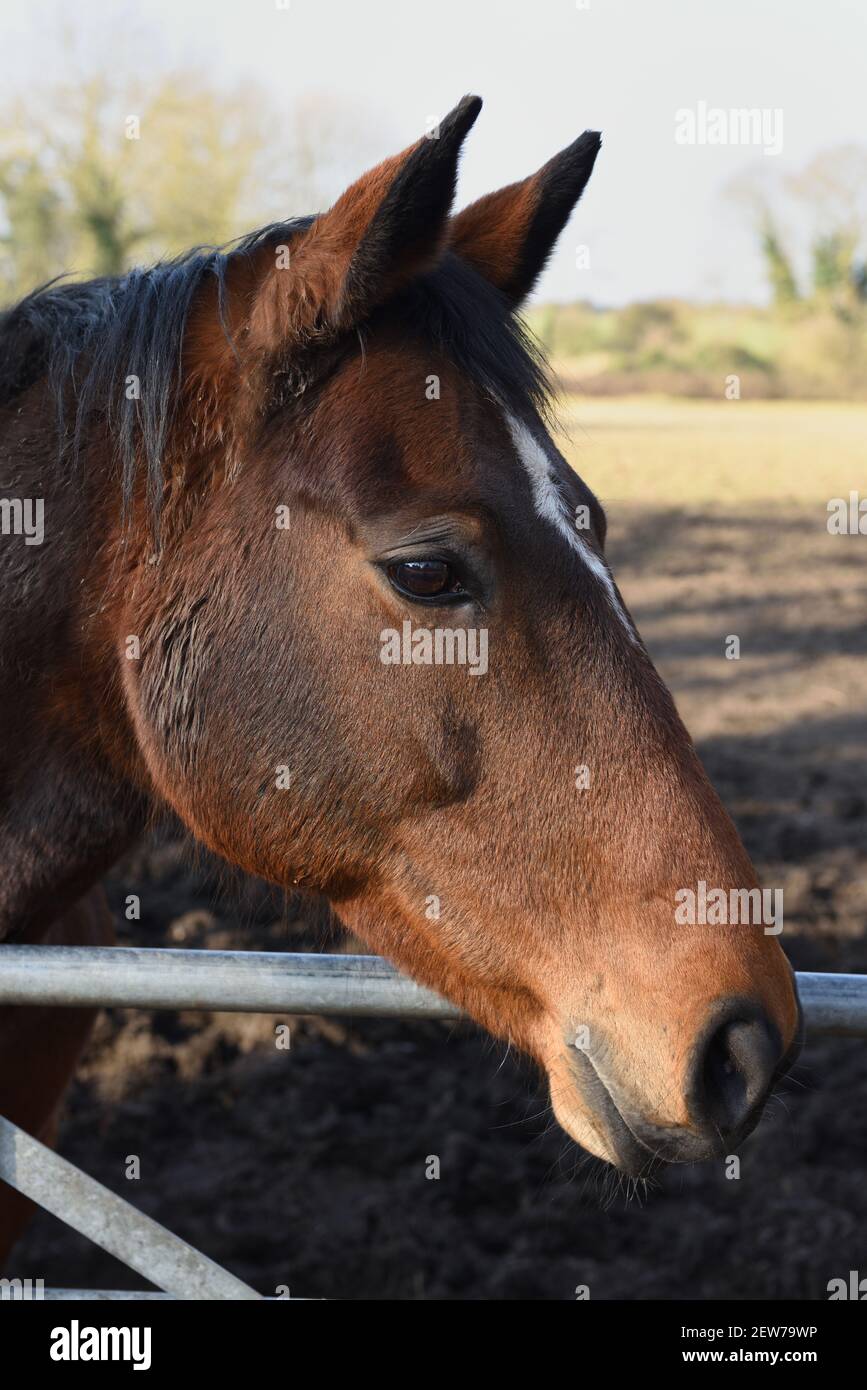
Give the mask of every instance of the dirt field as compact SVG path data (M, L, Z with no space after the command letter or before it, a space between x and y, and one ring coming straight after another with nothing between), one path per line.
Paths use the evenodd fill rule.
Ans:
M286 1283L297 1296L354 1299L570 1299L586 1283L593 1298L825 1298L828 1279L867 1268L867 1042L824 1040L810 1045L744 1152L741 1180L727 1182L719 1164L669 1170L642 1202L631 1201L549 1125L545 1097L532 1072L469 1027L302 1021L289 1052L275 1050L273 1018L119 1013L104 1018L71 1097L62 1132L62 1152L267 1293ZM831 537L826 530L826 500L866 486L867 409L859 407L588 401L572 412L572 456L609 506L611 555L621 588L767 884L785 888L786 948L799 969L867 971L867 537ZM127 891L142 894L142 921L126 925L123 938L149 944L298 949L335 940L326 914L286 908L257 883L225 884L224 870L190 854L169 830L118 867L108 886L118 911ZM44 1214L21 1246L14 1272L68 1285L134 1287L135 1276ZM142 1156L142 1179L127 1183L123 1164L130 1153ZM729 634L741 637L741 660L724 659ZM441 1179L425 1179L425 1161L440 1157Z

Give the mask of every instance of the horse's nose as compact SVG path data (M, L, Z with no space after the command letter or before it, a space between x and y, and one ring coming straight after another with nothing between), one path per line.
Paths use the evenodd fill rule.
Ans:
M782 1062L782 1048L779 1033L763 1010L746 1002L731 1001L709 1028L696 1050L690 1108L694 1122L707 1132L723 1138L742 1135L758 1117Z

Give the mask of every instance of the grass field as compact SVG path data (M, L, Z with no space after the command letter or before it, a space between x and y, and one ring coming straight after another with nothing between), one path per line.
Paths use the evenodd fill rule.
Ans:
M867 495L867 403L719 400L715 401L653 397L584 397L567 396L558 415L564 428L559 444L569 461L604 502L620 500L635 504L733 507L760 502L815 508L818 516L826 516L827 501L855 489Z

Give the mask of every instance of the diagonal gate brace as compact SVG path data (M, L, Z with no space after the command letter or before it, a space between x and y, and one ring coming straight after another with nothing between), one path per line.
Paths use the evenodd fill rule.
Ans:
M5 1118L0 1115L0 1178L85 1236L170 1295L183 1300L261 1300L261 1295L248 1285Z

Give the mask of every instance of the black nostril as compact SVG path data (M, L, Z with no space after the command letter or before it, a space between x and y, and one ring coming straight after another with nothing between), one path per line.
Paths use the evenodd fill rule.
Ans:
M712 1029L697 1058L697 1074L693 1095L693 1117L704 1128L713 1128L723 1137L737 1133L746 1127L751 1118L756 1118L774 1080L781 1057L781 1047L777 1031L762 1012L750 1010L751 1016L729 1016Z

